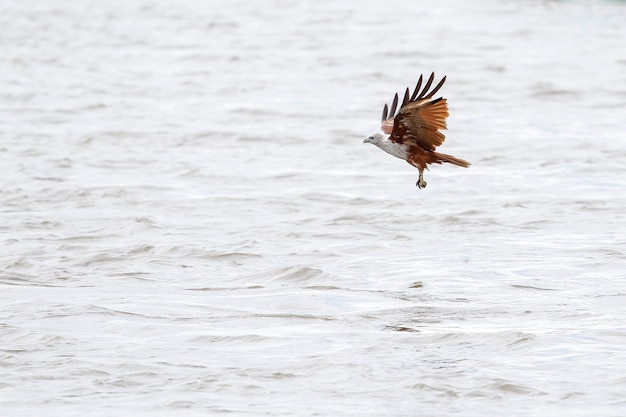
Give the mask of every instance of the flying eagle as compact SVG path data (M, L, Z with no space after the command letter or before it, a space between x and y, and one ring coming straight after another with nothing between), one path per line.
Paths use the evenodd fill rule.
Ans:
M434 79L434 73L432 73L421 91L423 78L421 74L412 95L407 87L404 98L396 115L399 94L395 94L390 111L386 103L383 110L381 128L385 135L377 133L364 139L364 143L372 143L391 155L405 160L419 170L419 177L416 184L420 189L425 188L427 184L423 177L423 172L429 164L446 162L463 167L467 167L471 164L462 159L446 154L435 152L436 147L444 143L445 135L439 131L447 128L446 119L449 115L446 98L440 97L432 100L433 95L441 88L447 77L443 77L433 89L429 91Z

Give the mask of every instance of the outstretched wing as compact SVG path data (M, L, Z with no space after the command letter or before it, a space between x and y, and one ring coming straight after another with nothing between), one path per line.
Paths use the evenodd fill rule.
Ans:
M389 139L399 144L410 140L426 150L434 151L436 147L443 143L445 136L438 130L446 130L446 120L448 116L447 100L442 97L432 100L432 96L441 88L447 77L443 77L435 87L429 91L434 79L434 73L432 73L424 87L420 92L423 77L421 75L412 96L407 88L401 105L396 115L396 108L398 104L398 93L394 98L390 109L385 105L382 116L382 129L384 133L391 135Z

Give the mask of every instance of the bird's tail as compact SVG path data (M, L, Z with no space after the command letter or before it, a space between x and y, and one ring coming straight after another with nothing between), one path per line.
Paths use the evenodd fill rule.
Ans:
M446 154L435 152L434 153L439 163L444 162L449 163L466 168L470 166L470 163L462 159L454 157L454 156Z

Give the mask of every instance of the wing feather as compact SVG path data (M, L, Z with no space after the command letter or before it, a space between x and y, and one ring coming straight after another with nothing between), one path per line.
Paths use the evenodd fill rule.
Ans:
M401 108L405 106L408 103L409 99L409 89L407 86L403 100L401 107Z
M436 94L438 90L442 87L445 82L447 77L445 76L444 76L434 89L426 96L424 97L429 99Z
M430 87L434 79L434 71L430 76L426 84L421 92L418 97L419 98L423 98L426 93Z
M410 99L410 101L414 101L416 98L421 86L423 80L423 76L421 74L420 76L417 83L417 84L413 93Z
M395 120L392 116L382 121L381 127L382 131L386 134L391 135L392 132L394 127Z
M398 94L396 93L393 100L389 116L394 118L396 109L398 102Z

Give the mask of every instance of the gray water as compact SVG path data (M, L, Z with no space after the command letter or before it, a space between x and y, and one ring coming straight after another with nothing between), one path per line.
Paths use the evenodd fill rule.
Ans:
M615 1L317 1L313 2L5 0L0 5L0 161L0 239L0 409L2 416L257 416L626 416L626 3ZM428 189L416 189L417 170L361 140L378 130L383 103L430 71L449 78L441 93L450 101L447 140L439 150L473 162L470 169L435 165L426 175Z

